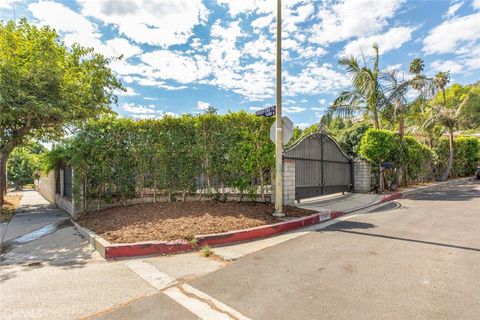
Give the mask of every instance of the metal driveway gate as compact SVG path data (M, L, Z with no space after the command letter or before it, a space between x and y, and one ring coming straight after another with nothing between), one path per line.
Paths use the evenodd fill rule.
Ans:
M325 133L320 132L316 132L306 136L284 151L284 159L295 160L295 200L340 192L351 191L353 184L353 161L343 152L335 141Z

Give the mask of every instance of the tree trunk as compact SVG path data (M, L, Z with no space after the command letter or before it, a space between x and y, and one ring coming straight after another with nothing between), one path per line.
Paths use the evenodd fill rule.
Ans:
M8 156L8 154L6 154L0 153L0 205L4 203L4 196L6 195L7 189L7 179L6 172L7 174L6 167Z
M184 189L182 192L182 202L186 202L186 192Z
M154 179L153 192L154 193L153 196L153 202L156 203L157 201L157 192L156 194L157 188L156 183L156 179Z
M378 111L375 107L375 110L373 110L373 121L374 129L378 129L380 128L379 125L379 120Z
M403 116L401 116L399 122L399 134L401 139L405 138L404 137L405 131L404 120Z
M453 130L450 130L449 133L449 148L450 152L449 153L449 157L447 167L443 175L440 180L441 181L445 181L448 177L450 173L453 163L454 147L453 134Z
M260 189L262 202L266 202L265 196L264 179L263 171L261 168L259 171L260 185Z

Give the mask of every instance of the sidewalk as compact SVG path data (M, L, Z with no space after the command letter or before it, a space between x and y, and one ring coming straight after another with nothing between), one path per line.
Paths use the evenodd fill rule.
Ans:
M20 191L22 198L19 207L11 221L1 224L0 237L1 241L0 250L0 265L22 265L31 263L66 264L83 263L87 260L98 258L96 253L76 231L70 221L70 216L45 200L38 192L31 190Z

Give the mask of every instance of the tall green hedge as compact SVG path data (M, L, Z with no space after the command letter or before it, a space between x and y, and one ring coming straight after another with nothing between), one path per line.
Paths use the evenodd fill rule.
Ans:
M454 153L452 170L449 177L459 177L472 175L476 173L476 168L480 161L480 142L478 138L472 137L461 136L454 138ZM449 143L447 138L442 138L434 148L436 155L436 165L438 169L438 172L442 172L445 168L447 164L449 153Z
M256 200L259 191L264 201L265 189L270 171L274 164L274 146L269 137L269 129L273 120L269 118L254 116L245 112L239 112L223 115L207 114L196 116L166 117L155 120L135 120L123 118L107 117L87 122L65 146L62 152L56 150L51 154L58 154L67 159L74 168L74 194L77 198L83 193L88 201L94 199L108 202L119 201L126 205L130 199L140 196L143 198L145 191L156 197L158 193L168 194L171 200L178 193L184 195L201 190L222 198L227 190L247 195Z
M410 184L416 182L435 180L440 173L443 172L447 164L449 153L449 146L448 139L441 139L439 143L435 146L433 150L427 146L419 142L413 137L407 136L402 140L397 132L385 130L369 129L363 136L360 142L359 152L360 156L370 161L377 166L383 162L394 162L397 168L405 168L405 184ZM459 137L454 139L454 162L450 177L457 177L473 175L480 160L480 143L478 139L471 137Z

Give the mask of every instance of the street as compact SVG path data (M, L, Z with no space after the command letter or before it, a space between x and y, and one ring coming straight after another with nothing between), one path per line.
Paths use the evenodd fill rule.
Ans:
M164 257L154 257L107 262L103 261L92 251L83 262L55 264L51 252L47 249L49 259L36 267L25 266L25 262L11 257L15 250L11 251L2 268L2 282L0 286L0 319L198 319L320 319L478 319L480 310L480 182L471 182L462 185L440 188L391 202L371 212L347 215L338 222L327 227L320 225L308 232L299 231L297 235L231 262L221 261L217 258L204 258L195 253ZM79 237L78 246L89 248ZM67 227L56 232L67 232ZM55 235L44 236L43 241Z

